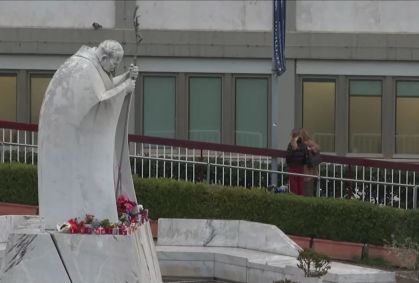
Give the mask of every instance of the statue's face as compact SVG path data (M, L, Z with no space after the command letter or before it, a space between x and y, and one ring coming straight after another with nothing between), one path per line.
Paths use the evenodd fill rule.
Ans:
M120 63L122 59L122 54L116 53L118 54L116 54L112 56L103 55L101 62L102 67L106 72L110 73L114 73L116 69Z

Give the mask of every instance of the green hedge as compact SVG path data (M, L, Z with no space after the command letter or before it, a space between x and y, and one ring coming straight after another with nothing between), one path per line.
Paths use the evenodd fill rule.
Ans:
M4 163L0 165L0 202L7 202L24 204L33 205L37 205L38 201L37 186L37 172L35 166L21 163Z
M320 198L306 198L283 193L279 194L267 193L259 189L233 188L163 179L140 179L134 175L134 182L139 202L149 209L151 218L159 218L163 217L176 218L238 219L273 224L282 229L285 233L319 238L375 244L382 244L390 240L391 234L396 232L403 235L408 236L419 242L419 211L408 211L387 207L379 207L369 203L365 203L355 200L347 200ZM37 203L36 166L20 164L0 164L0 201L33 204Z
M339 240L375 244L382 244L390 239L392 233L404 225L398 224L406 223L410 227L404 227L407 231L414 226L414 234L408 233L419 240L419 230L414 224L419 216L417 212L408 212L397 209L377 206L355 200L349 200L318 198L308 198L300 197L289 194L275 194L267 193L258 189L230 188L201 184L195 184L164 179L143 179L135 178L135 185L140 202L150 209L150 214L152 218L168 217L177 218L239 219L267 223L276 225L286 233L297 235L335 240Z

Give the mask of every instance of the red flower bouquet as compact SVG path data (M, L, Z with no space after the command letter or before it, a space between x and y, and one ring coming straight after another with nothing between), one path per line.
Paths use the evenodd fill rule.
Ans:
M69 219L67 222L57 226L57 230L60 232L75 234L95 234L99 235L108 234L113 234L128 235L135 231L139 225L144 224L148 219L148 210L139 205L135 202L130 200L124 195L120 195L117 199L116 203L119 221L118 223L111 223L109 219L99 220L95 219L93 215L87 214L84 219L80 221L76 218Z

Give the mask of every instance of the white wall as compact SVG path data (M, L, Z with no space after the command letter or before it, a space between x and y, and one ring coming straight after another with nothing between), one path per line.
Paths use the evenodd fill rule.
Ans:
M241 31L245 30L256 31L270 31L272 27L272 1L218 0L187 0L183 1L167 0L150 1L136 0L139 7L141 29L182 30L209 30L232 31Z
M360 1L355 0L351 1L347 0L297 0L297 15L296 22L297 30L302 31L345 32L372 32L419 33L419 1L406 1L402 0L390 1L386 0Z
M345 61L317 60L297 60L296 69L296 74L319 75L338 75L361 76L389 76L412 77L419 77L419 63L414 61L406 62L376 61Z
M92 28L92 22L100 23L104 28L113 28L115 25L115 3L112 1L63 1L59 0L51 1L18 1L0 1L0 27L33 27L78 28Z

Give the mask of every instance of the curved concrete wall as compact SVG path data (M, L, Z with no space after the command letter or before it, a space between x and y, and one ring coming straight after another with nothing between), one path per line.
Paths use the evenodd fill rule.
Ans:
M92 22L100 23L104 28L113 28L115 25L115 1L0 1L0 27L39 27L62 28L92 28Z
M395 33L415 33L419 32L419 19L417 16L419 13L419 2L402 0L394 1L355 1L357 0L347 1L313 0L296 1L296 27L298 31L333 32L365 32L384 33L388 32Z

